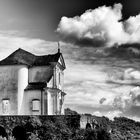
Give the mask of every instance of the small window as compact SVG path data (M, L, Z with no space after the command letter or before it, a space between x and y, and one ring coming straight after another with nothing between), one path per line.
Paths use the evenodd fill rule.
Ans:
M32 111L38 111L39 113L40 109L40 100L39 99L36 99L32 100Z
M3 99L2 102L2 111L4 115L8 115L9 114L10 106L9 99Z

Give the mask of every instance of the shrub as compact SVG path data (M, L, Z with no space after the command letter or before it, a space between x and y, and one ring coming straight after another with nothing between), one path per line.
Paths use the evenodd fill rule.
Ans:
M97 140L111 140L110 134L105 130L101 128L100 128L96 131L97 135Z
M27 140L40 140L36 134L32 133L31 133L28 138Z

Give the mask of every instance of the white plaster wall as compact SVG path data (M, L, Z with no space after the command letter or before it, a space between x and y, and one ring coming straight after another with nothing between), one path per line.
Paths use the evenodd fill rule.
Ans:
M29 91L25 91L24 96L24 106L22 108L24 114L27 115L41 115L41 92L40 90L27 90ZM38 112L36 112L32 111L32 101L33 99L37 99L40 100L40 111Z
M27 66L21 66L20 69L19 68L17 75L18 73L18 115L24 114L23 113L22 106L23 102L24 90L27 86L28 84L28 70Z
M47 94L48 96L47 100L48 98L48 115L53 115L54 114L53 109L53 95L52 94L48 89L47 93L49 94Z
M53 88L52 89L47 91L48 93L48 115L52 115L59 114L60 110L60 104L61 94L60 90L63 91L64 79L64 75L63 71L59 68L59 65L56 65L54 68L54 72L53 76L54 75L50 82L47 85L47 87ZM62 113L64 113L63 109L64 110L63 106L62 105L61 112ZM49 86L52 84L53 84L53 87ZM60 80L59 78L60 75Z
M48 115L56 115L57 114L58 115L60 111L60 101L61 97L58 95L61 95L61 92L57 89L51 89L51 88L47 90L47 94L48 98L47 96L48 102Z
M54 73L55 76L54 81L55 79L56 86L57 88L63 91L64 79L64 75L63 71L59 68L59 65L56 65L55 70L55 75Z
M53 114L56 115L57 115L59 110L58 109L57 105L58 99L57 100L57 95L56 93L53 97L53 106L54 104L53 109Z
M59 89L63 91L64 89L64 73L61 69L60 71L59 69L60 77Z
M51 74L52 76L53 70L50 66L35 66L37 67L33 67L29 69L29 82L44 82L48 81L48 80L50 77Z
M9 99L9 103L10 109L9 115L17 115L18 113L18 73L19 69L23 67L24 66L18 65L8 65L4 66L0 66L0 115L4 115L2 113L2 100L6 98Z
M57 97L57 110L60 115L60 104L61 92L58 92Z
M65 96L62 96L63 100L63 102L61 110L61 114L64 115L65 102Z

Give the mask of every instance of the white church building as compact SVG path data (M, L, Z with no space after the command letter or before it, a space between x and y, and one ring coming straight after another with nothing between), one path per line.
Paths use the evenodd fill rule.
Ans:
M64 93L63 84L64 77L65 63L62 54L59 49L56 54L54 54L39 56L35 55L22 49L18 49L6 58L0 61L0 115L58 115L63 114L64 110L63 104L64 102L64 97L66 94Z

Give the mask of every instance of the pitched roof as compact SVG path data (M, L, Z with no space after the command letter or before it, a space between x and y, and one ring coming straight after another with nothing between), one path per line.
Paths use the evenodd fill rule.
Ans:
M29 83L25 89L25 91L30 90L44 90L42 89L46 87L46 83L44 82L32 82L30 83Z
M21 65L36 66L46 65L50 65L50 62L58 62L59 58L62 54L59 52L55 54L48 55L38 56L24 50L20 48L11 54L6 58L0 61L0 65Z

